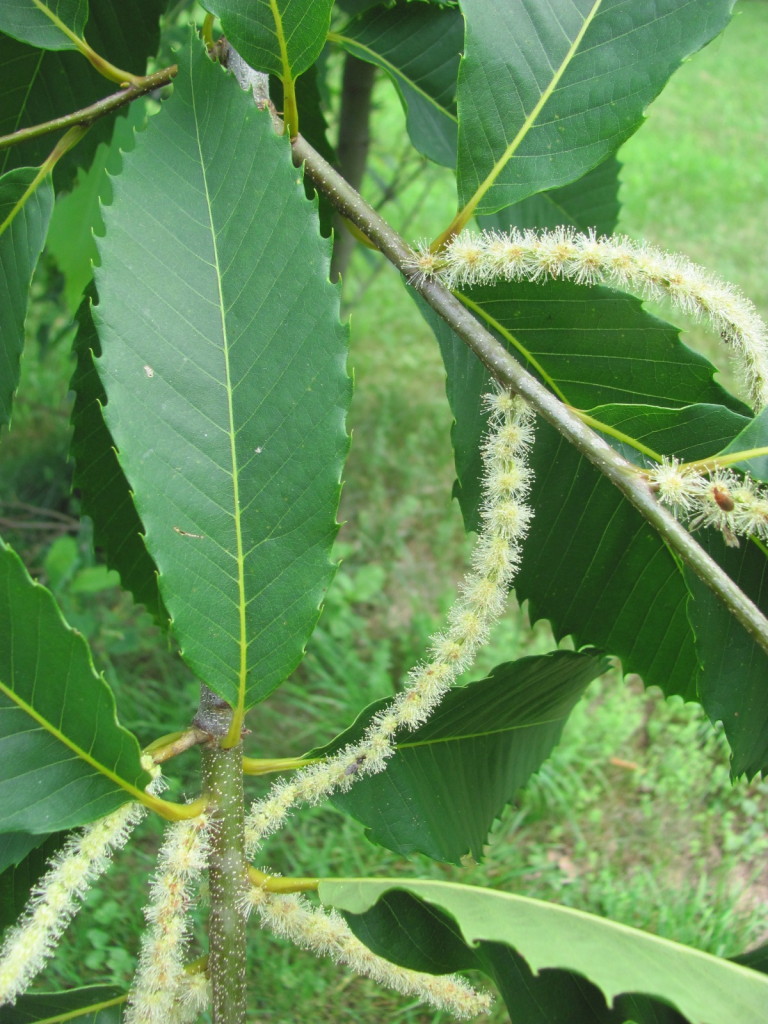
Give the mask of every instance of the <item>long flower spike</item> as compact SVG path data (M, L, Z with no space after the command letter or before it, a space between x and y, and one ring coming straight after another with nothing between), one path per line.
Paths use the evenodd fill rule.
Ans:
M143 936L138 968L129 994L123 1024L167 1024L185 1016L177 1012L188 1004L188 984L185 980L183 955L188 935L187 911L191 901L191 886L207 864L209 820L205 814L196 818L174 823L167 826L151 885L151 900L145 911L148 927Z
M525 460L533 438L533 414L523 400L501 390L485 397L489 415L489 432L482 446L484 470L481 515L483 523L472 558L472 567L461 586L459 596L448 616L446 630L430 638L430 659L412 670L404 687L397 697L372 720L362 740L274 785L267 796L253 805L246 819L246 855L253 857L262 837L279 829L291 808L299 803L316 803L334 791L348 789L361 776L382 771L395 749L395 736L399 729L414 730L426 720L455 680L473 662L503 608L508 590L520 561L521 548L532 514L526 502L532 476Z
M732 350L749 397L757 411L768 405L768 329L752 303L736 288L679 254L670 254L657 247L621 236L597 236L592 232L583 235L565 226L550 231L520 230L513 228L508 232L460 233L436 254L421 246L414 254L413 269L415 276L440 278L451 289L500 281L538 281L561 278L588 285L608 284L652 299L667 295L673 305L689 315L706 318Z
M18 996L24 992L52 954L63 932L79 908L80 904L91 884L109 868L113 853L124 846L134 828L144 816L145 810L139 803L130 802L111 814L72 834L51 860L49 870L33 887L29 902L19 921L10 928L0 949L0 1005L14 1004Z
M492 1000L488 994L477 992L463 979L455 975L434 975L402 968L375 954L353 934L343 917L335 911L312 907L306 899L298 895L277 895L258 887L251 887L244 897L244 911L256 910L263 926L300 947L321 956L328 956L354 971L404 995L414 996L422 1001L449 1012L459 1019L469 1019L488 1011Z

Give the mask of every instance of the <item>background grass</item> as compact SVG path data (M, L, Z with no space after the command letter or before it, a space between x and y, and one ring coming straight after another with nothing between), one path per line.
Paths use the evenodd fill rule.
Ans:
M613 675L597 682L571 718L555 754L492 830L485 863L454 870L416 857L410 864L369 844L358 825L329 808L305 811L263 851L265 864L287 873L424 875L493 885L600 913L716 953L730 955L768 937L765 815L768 793L765 782L730 786L726 743L698 709ZM299 752L341 730L365 703L388 693L416 659L451 601L469 549L451 493L453 477L443 371L434 343L396 275L369 253L358 252L344 288L352 324L352 363L357 383L351 417L353 443L344 490L339 552L344 562L303 666L275 698L251 714L250 753L282 755ZM686 253L738 284L768 313L766 266L768 91L764 69L764 42L768 35L768 2L743 0L727 33L683 67L649 112L648 122L624 148L622 231ZM41 276L13 431L3 442L4 528L58 595L70 620L88 635L117 693L121 717L145 741L178 725L195 705L196 684L151 624L94 564L87 530L77 526L65 459L68 320L59 313L56 276ZM281 1022L310 1017L318 1021L440 1021L448 1018L411 1005L258 932L252 940L254 1020ZM40 987L99 980L129 981L142 923L145 873L151 866L159 829L149 822L111 874L91 892L78 929L66 940ZM399 170L411 182L385 210L410 239L435 235L454 213L450 175L417 161ZM404 137L402 114L386 81L377 85L376 135L390 147L375 150L365 192L373 196L400 166L388 140ZM501 623L475 677L499 661L554 647L545 623L531 630L519 609ZM173 763L174 795L194 786L196 754L192 751ZM695 329L690 338L720 364L723 356Z

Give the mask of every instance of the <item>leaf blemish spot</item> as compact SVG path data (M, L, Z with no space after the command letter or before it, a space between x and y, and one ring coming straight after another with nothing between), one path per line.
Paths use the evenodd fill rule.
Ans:
M173 526L173 530L178 534L182 536L197 539L204 539L204 536L199 534L194 533L183 530L177 526Z

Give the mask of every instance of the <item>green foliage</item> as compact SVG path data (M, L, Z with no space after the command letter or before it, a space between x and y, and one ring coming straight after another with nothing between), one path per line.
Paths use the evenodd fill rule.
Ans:
M682 61L726 26L734 0L704 0L693 7L668 0L660 4L641 2L628 8L620 2L540 3L528 0L514 9L500 0L463 0L467 25L465 49L458 80L459 129L458 191L460 205L472 203L477 213L492 213L535 193L574 181L601 162L640 126L644 110ZM643 74L639 77L633 69L639 53L643 55Z
M38 4L32 4L24 0L8 0L3 4L0 16L0 30L20 41L47 50L72 50L77 48L77 44L64 32L63 26L76 36L82 36L84 27L88 17L88 0L43 0Z
M110 89L100 74L87 63L79 53L68 50L42 52L0 33L0 92L7 100L0 109L0 133L5 134L34 125L56 116L62 116L87 106L102 98ZM156 52L160 35L159 18L168 0L133 0L128 4L118 0L99 0L91 8L87 26L87 39L100 55L137 75L145 70L148 57ZM60 161L56 173L57 187L64 188L71 186L77 167L88 167L99 143L110 139L115 120L107 117L95 121L83 141ZM51 136L45 135L0 151L0 170L42 163L52 148ZM59 31L58 38L66 41Z
M563 651L498 666L488 678L453 690L427 722L399 743L385 773L363 779L348 792L335 798L334 803L368 826L367 834L370 839L404 855L419 851L437 860L458 863L466 856L482 859L484 845L495 818L546 759L558 741L566 718L592 679L606 669L605 659L593 654ZM358 740L376 712L386 706L383 700L365 710L353 726L327 746L310 752L309 756L323 756Z
M255 69L273 74L285 82L296 78L315 62L324 46L330 20L332 0L315 0L310 4L295 3L289 0L214 0L204 5L221 19L222 27L228 39L245 60Z
M521 229L569 226L580 232L592 230L598 235L613 233L616 228L620 208L619 195L619 177L621 166L616 157L609 157L574 183L555 189L540 192L498 212L479 217L478 222L482 228L489 230L507 230L513 226Z
M63 1019L76 1019L84 1024L119 1024L121 1018L123 993L114 987L101 985L81 988L59 993L42 993L24 996L19 999L14 1007L4 1010L4 1024L29 1024L59 1021Z
M32 276L44 243L53 203L53 191L49 184L42 185L17 213L17 206L34 181L37 168L26 168L9 172L0 179L0 223L5 229L0 236L0 315L3 319L2 341L0 351L0 428L10 421L12 400L19 380L19 362L24 340L24 322ZM6 224L8 217L13 217L10 224Z
M265 697L295 667L313 627L332 572L329 556L335 532L340 470L347 443L342 420L350 389L344 366L345 333L338 321L338 297L323 275L329 257L287 156L285 141L275 137L269 121L195 45L186 47L173 95L127 155L113 205L103 211L109 244L101 243L96 318L104 352L96 362L107 395L106 418L146 531L146 545L158 568L160 590L184 659L211 689L242 709ZM169 264L176 272L161 295L155 282ZM226 142L228 131L239 133L239 147ZM186 177L180 180L176 168L182 159ZM157 176L158 160L168 171ZM270 180L269 194L259 184Z
M375 7L330 37L349 53L383 69L395 84L407 115L406 122L408 133L416 149L435 162L450 167L456 166L457 122L455 96L459 59L463 38L463 21L458 10L425 5L413 6L401 3L391 8Z
M689 1020L726 1024L735 1018L758 1021L768 997L768 977L738 965L590 915L508 893L472 889L452 883L428 881L412 882L372 879L321 881L320 894L322 901L355 915L366 915L360 926L372 948L410 967L443 971L476 967L486 970L485 949L503 945L519 951L534 971L559 967L589 978L603 992L609 1004L619 994L648 992L676 1006ZM377 905L392 890L396 899ZM417 899L397 900L401 892ZM370 919L365 913L375 907Z
M50 593L30 579L15 553L2 544L0 548L1 599L0 688L2 823L5 832L45 833L91 822L127 802L127 791L136 796L146 782L136 739L116 722L112 693L94 670L85 641L64 623Z
M133 596L160 620L166 623L167 617L158 592L156 567L147 551L143 536L144 529L135 507L129 486L114 448L113 441L104 421L103 410L106 396L94 365L94 358L101 354L100 342L93 323L90 296L86 296L78 312L79 328L74 347L77 364L71 383L75 396L72 412L71 455L76 465L72 483L79 491L82 509L94 522L94 542L103 553L106 564L120 572L123 584Z
M295 938L303 946L341 925L278 893L319 887L322 902L342 908L365 945L392 962L375 968L398 989L397 963L428 974L479 970L495 983L513 1020L594 1024L748 1024L762 1017L768 993L763 952L726 961L696 948L731 954L726 910L715 927L670 897L663 914L646 914L652 854L640 840L613 865L603 820L612 801L648 825L658 806L695 823L712 749L699 761L701 724L670 748L659 735L677 711L622 710L596 739L579 700L611 655L665 692L698 701L729 739L733 776L767 769L766 626L746 598L765 608L763 546L748 536L735 548L727 508L738 479L696 474L697 499L717 506L694 538L660 512L646 471L663 457L692 461L757 447L736 469L766 479L765 419L714 380L712 363L681 345L677 330L622 292L559 281L571 231L612 232L619 218L617 147L634 132L673 70L728 22L732 0L637 2L407 3L211 0L200 39L185 26L192 3L141 2L10 0L0 15L0 86L9 101L0 134L44 122L31 140L3 148L0 208L15 215L0 231L4 424L17 386L27 292L49 227L53 120L131 83L127 118L100 117L54 175L57 209L49 239L73 309L97 269L78 314L72 412L75 497L55 532L28 553L47 591L0 541L0 859L3 924L12 922L32 890L42 921L70 898L43 873L65 830L100 818L132 796L170 818L191 818L201 810L147 795L136 736L117 722L114 698L158 762L205 741L204 787L222 818L211 860L209 962L215 1024L242 1024L245 965L226 952L245 883L243 849L260 847L294 805L331 794L335 809L313 812L263 855L287 880L250 872L255 907L283 935L290 912L322 923ZM350 462L363 481L349 503L367 548L341 547L349 559L318 625L333 565L350 389L338 286L328 282L332 241L320 234L328 235L331 214L344 216L404 273L438 342L426 355L390 310L375 325L377 350L367 370L392 378L392 348L410 349L393 398L382 380L368 418L388 417L396 440ZM337 70L366 60L403 108L410 146L400 159L378 151L373 176L390 162L394 183L375 182L384 204L420 175L432 248L412 255L297 135L334 156L327 138L338 126ZM447 467L434 473L422 453L449 432L427 380L439 346L447 375L459 504L466 529L482 535L445 632L436 634L426 597L436 586L413 552L430 544L455 571L466 546L413 498L390 497L404 483L447 501ZM552 266L526 264L524 279L479 285L467 247L467 284L452 297L429 272L448 256L441 245L478 213L485 228L565 228L550 238ZM53 974L66 987L101 976L125 983L140 935L112 949L122 908L108 895ZM720 797L722 832L685 851L701 905L711 889L727 907L731 875L714 870L710 846L742 851L751 869L766 844L750 822L757 783L739 803ZM121 1020L121 988L23 995L2 1020ZM657 280L685 308L685 288L710 288L704 309L731 341L730 316L753 316L741 299L707 278L679 282L691 265L657 260ZM497 408L488 431L489 367L508 386L510 354L534 374L516 384L540 415L527 478L528 420ZM282 133L215 59L227 60L219 29L255 69L269 74ZM248 773L286 773L244 820L240 759L245 713L299 670L251 725ZM517 597L578 650L559 650L514 619L486 638L513 570ZM297 1012L284 961L271 982L286 992L258 1010L263 1019ZM623 760L622 742L639 728L665 770ZM200 787L188 753L168 771L174 795L193 799ZM37 968L61 929L35 937L29 913L18 944ZM340 932L323 944L363 970L371 959ZM175 55L161 82L140 75L159 48ZM195 955L162 941L153 946L178 972ZM446 226L447 182L454 172L461 209ZM163 928L161 872L146 920ZM748 339L759 378L763 339L756 319ZM415 854L432 858L419 882L402 860ZM141 875L152 843L144 840L126 870ZM397 581L419 607L413 621L398 606ZM0 992L16 989L0 947ZM421 981L419 993L444 993L454 982ZM190 874L179 848L160 862ZM203 686L196 717L187 668ZM476 647L485 645L480 667L460 675ZM350 133L364 143L370 126L365 112ZM148 654L159 628L167 630L167 650ZM138 970L135 993L164 973ZM409 676L425 633L430 653ZM355 846L363 828L371 843L365 859ZM75 510L93 522L72 526Z

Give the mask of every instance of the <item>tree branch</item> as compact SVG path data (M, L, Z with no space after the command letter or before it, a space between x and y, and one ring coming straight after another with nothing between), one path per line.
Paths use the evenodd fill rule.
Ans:
M104 98L87 107L55 119L22 129L8 135L0 137L0 150L57 131L75 126L88 126L98 119L116 110L141 96L170 83L178 71L177 64L144 77L119 92Z
M327 196L338 211L359 227L479 358L498 381L526 399L537 414L546 420L618 488L627 499L659 533L672 550L712 589L751 636L768 652L768 619L674 517L659 504L648 486L607 442L584 424L580 418L533 377L472 315L442 283L415 275L414 254L407 244L300 135L292 140L294 162L303 164L314 185Z

